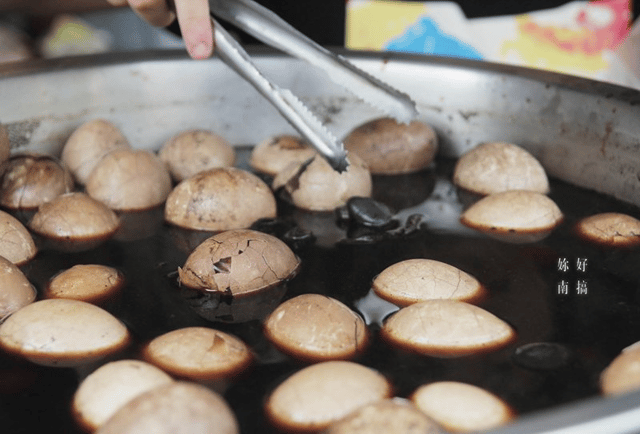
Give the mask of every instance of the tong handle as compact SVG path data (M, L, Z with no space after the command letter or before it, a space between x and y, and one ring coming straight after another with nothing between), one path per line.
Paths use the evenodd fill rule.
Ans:
M342 143L338 141L296 96L288 90L279 88L260 73L251 60L249 56L242 47L216 20L212 18L216 48L216 53L221 60L257 89L261 94L273 104L276 108L310 143L337 171L342 172L348 168L347 154Z
M409 123L417 114L415 103L405 94L356 67L345 59L333 53L319 45L301 33L270 10L250 0L209 0L211 12L216 16L229 22L265 43L326 71L332 79L372 105L376 108L386 111L399 121Z

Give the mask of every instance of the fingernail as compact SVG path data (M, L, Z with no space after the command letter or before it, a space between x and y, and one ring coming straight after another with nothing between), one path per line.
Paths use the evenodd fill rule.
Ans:
M205 58L209 56L210 54L210 48L203 42L199 43L193 47L192 52L192 57L199 59Z

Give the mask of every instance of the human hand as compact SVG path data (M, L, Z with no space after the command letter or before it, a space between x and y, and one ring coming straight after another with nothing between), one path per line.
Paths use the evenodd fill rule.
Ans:
M124 6L128 4L136 13L153 26L164 27L170 24L177 18L188 53L193 59L202 59L210 57L213 52L214 45L212 27L207 0L106 0L114 6Z

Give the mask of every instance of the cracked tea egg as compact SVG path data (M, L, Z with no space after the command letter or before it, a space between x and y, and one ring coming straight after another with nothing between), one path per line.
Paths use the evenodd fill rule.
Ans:
M496 428L506 424L514 418L514 412L506 402L497 396L479 387L465 383L450 381L441 381L420 386L413 394L411 399L418 408L450 432L477 432Z
M165 434L187 433L192 434L239 434L239 428L237 420L232 410L223 397L201 385L181 381L177 381L154 388L134 398L123 406L97 430L95 434L140 434L144 433Z
M145 150L122 149L111 152L101 159L89 175L86 181L86 191L88 195L102 202L113 210L126 211L146 210L164 203L172 188L171 177L164 163L152 152Z
M391 265L381 272L372 282L372 288L375 294L387 301L402 306L431 299L451 299L469 302L473 302L482 298L486 291L477 279L461 270L448 264L435 260L418 258L405 260Z
M348 359L354 357L365 349L368 339L368 330L363 319L348 307L336 299L327 296L316 294L303 294L286 301L276 308L264 322L264 331L267 338L281 351L297 359L314 362L335 359Z
M27 278L17 266L4 257L0 256L0 323L10 315L33 302L36 297L36 291Z
M289 135L277 135L268 138L259 143L252 149L250 161L250 166L257 171L271 176L275 176L288 165L292 163L303 163L316 155L316 151L301 137Z
M463 189L481 195L485 195L512 190L527 190L545 194L549 192L549 183L545 170L536 158L520 146L511 143L499 142L490 142L481 144L470 150L460 157L455 166L453 178L454 184Z
M20 154L12 156L6 164L6 169L0 181L0 205L8 209L21 210L35 210L42 204L51 200L59 195L73 191L74 185L72 176L66 167L50 156L37 154Z
M73 251L92 248L110 238L117 230L119 226L119 217L103 203L96 200L84 193L75 192L58 196L53 200L42 205L38 210L29 223L29 227L32 231L50 241L59 249Z
M100 304L115 296L124 287L125 281L123 274L114 268L98 264L77 264L70 268L62 271L53 277L48 283L45 289L45 297L50 298L62 298L73 299L88 302L94 304Z
M276 307L284 293L285 283L296 275L300 265L300 261L287 245L276 237L261 232L250 230L232 230L219 233L202 242L189 256L183 266L178 269L181 286L186 289L190 305L204 318L212 320L221 319L221 312L226 312L230 321L237 321L241 318L250 319L264 317Z
M605 396L612 396L627 393L636 390L640 390L640 344L638 342L622 350L603 371L600 376L600 389Z
M101 159L111 152L118 149L130 149L130 145L128 141L119 129L112 122L102 119L95 119L87 122L78 127L71 135L68 139L63 148L61 157L62 161L69 169L80 184L85 184L90 174Z
M345 361L328 361L315 364L298 371L279 384L268 398L266 404L266 413L269 420L278 428L288 432L314 432L325 428L363 406L390 397L392 393L391 385L385 377L375 370L356 363Z
M506 346L515 339L516 333L510 325L484 309L462 301L439 299L441 300L430 300L412 304L399 310L385 321L381 330L381 337L390 344L412 352L430 356L443 357L455 357L492 351Z
M37 248L31 235L25 226L17 219L10 214L0 210L0 256L4 257L19 266L24 264L33 258L37 252Z
M75 367L96 362L125 348L128 344L130 339L128 330L119 320L106 311L94 305L82 301L63 299L48 299L32 303L15 312L0 327L0 348L8 353L22 357L34 363L46 366L61 367Z
M325 159L318 155L311 160L303 163L292 163L278 173L273 182L273 190L282 188L285 194L297 208L312 211L331 211L345 205L351 197L370 197L372 192L372 180L371 175L364 161L352 152L348 155L349 167L342 173L335 171Z
M256 221L262 218L276 218L276 200L268 185L255 175L249 172L231 167L211 169L197 174L179 183L169 195L166 202L164 215L167 222L180 228L208 231L219 231L248 228Z
M179 182L205 170L220 167L234 166L235 160L235 152L232 146L222 137L208 130L188 130L177 135L168 140L159 151L159 157L167 166L174 180Z
M378 118L361 125L350 132L344 140L345 149L352 154L357 154L368 166L371 173L375 175L392 175L412 173L426 169L433 161L438 149L438 141L434 129L425 123L415 120L407 124L400 123L390 118Z
M124 359L108 363L100 367L84 379L80 384L74 395L72 405L72 413L78 424L88 432L93 432L102 425L114 414L128 402L138 396L150 390L173 382L172 377L160 369L144 361Z
M492 237L506 242L517 243L526 243L539 241L549 235L553 229L563 221L563 214L553 200L541 193L523 190L513 190L504 192L492 194L484 197L467 209L460 218L461 223L471 228L487 234Z
M619 213L602 213L587 217L582 219L576 224L575 229L579 236L593 243L615 247L630 247L640 244L640 220L625 214Z
M166 333L155 338L148 343L143 350L143 356L149 362L176 377L186 379L206 385L217 391L222 392L230 381L247 369L253 360L253 356L248 346L241 340L233 335L206 327L186 327Z

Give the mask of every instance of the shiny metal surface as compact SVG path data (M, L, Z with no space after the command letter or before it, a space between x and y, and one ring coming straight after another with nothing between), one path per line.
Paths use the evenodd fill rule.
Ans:
M419 118L435 126L441 139L443 155L457 156L484 140L510 141L523 145L539 158L550 175L640 205L640 91L539 71L460 60L444 60L419 56L363 53L343 53L351 62L411 95L418 104ZM250 86L218 60L192 61L181 52L114 55L46 61L0 67L0 122L6 125L15 146L57 153L74 128L92 118L107 117L118 125L134 146L142 148L157 148L177 130L202 126L217 131L236 144L252 144L274 133L293 132L287 122ZM323 74L297 60L268 51L251 49L253 61L275 82L294 91L337 132L344 135L353 127L380 114L328 80ZM599 398L524 417L495 433L640 433L640 392L616 398Z

